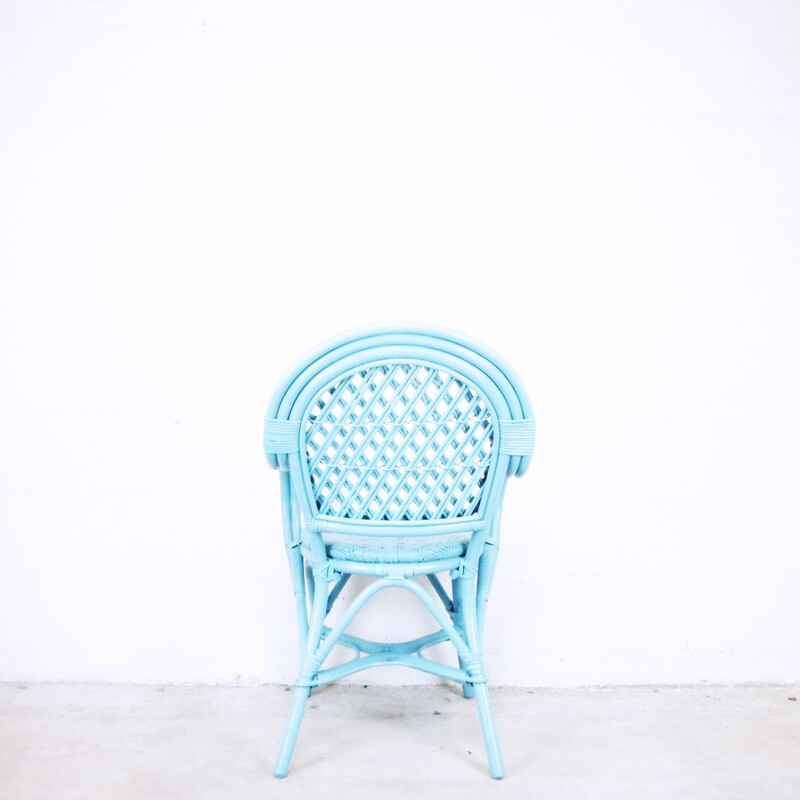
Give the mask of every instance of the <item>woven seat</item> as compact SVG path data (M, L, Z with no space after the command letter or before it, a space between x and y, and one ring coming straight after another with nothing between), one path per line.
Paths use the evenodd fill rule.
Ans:
M425 562L464 556L468 542L462 539L443 540L439 537L427 539L411 540L399 540L393 539L385 541L371 537L358 538L348 537L334 543L326 542L326 550L329 558L379 564Z
M525 473L532 451L535 431L529 400L514 373L494 352L458 333L408 325L376 328L345 334L300 361L273 395L265 423L264 444L269 464L280 471L284 538L292 578L301 647L301 661L292 707L275 769L276 777L287 775L310 691L368 668L388 665L412 667L461 684L465 698L476 699L492 777L503 778L504 768L491 707L482 652L485 611L499 547L500 511L507 477ZM403 642L370 641L347 633L356 614L377 593L389 587L405 589L417 597L433 617L439 629L425 637ZM325 621L353 573L372 577L330 627ZM458 669L422 655L426 649L448 640L456 650ZM334 646L345 646L356 654L350 661L324 667ZM418 581L427 580L434 592L427 591Z

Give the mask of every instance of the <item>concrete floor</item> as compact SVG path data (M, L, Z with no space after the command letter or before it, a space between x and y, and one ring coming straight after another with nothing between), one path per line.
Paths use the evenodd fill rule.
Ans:
M125 800L132 798L183 800L238 800L326 796L352 799L405 797L570 799L797 800L800 796L800 699L800 687L650 688L551 690L492 690L509 777L501 782L489 779L476 708L451 686L407 688L331 686L312 695L289 778L279 781L270 775L292 694L283 686L247 688L52 684L0 684L0 797L4 800Z

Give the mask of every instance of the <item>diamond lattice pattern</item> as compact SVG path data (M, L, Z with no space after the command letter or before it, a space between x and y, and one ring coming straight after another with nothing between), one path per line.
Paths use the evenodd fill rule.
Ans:
M401 521L410 520L437 520L470 516L478 512L492 452L494 428L488 403L472 385L442 370L420 364L400 363L376 366L343 376L322 392L312 408L306 431L307 464L319 514L342 518Z

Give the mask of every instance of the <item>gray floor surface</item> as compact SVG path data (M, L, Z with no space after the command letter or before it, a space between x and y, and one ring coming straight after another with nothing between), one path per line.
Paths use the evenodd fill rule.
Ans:
M451 686L397 687L331 686L312 694L289 777L279 781L271 775L292 693L283 686L245 688L61 684L0 684L0 799L5 800L77 800L149 798L208 800L327 797L388 799L397 797L570 799L675 798L682 800L800 800L800 703L798 686L573 689L569 690L492 690L508 775L502 782L489 779L476 707Z

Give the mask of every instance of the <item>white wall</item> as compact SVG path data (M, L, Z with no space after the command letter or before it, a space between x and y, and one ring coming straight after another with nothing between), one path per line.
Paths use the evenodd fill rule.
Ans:
M510 487L499 573L490 608L487 654L493 682L527 685L800 680L798 278L800 183L800 9L790 2L348 3L171 2L109 3L5 3L0 28L0 220L2 225L0 679L239 682L292 680L297 657L291 598L279 527L277 476L267 470L260 447L262 414L273 385L298 355L332 333L362 323L403 317L464 329L506 355L529 386L540 425L538 450L529 476ZM366 617L368 627L393 603L404 603L415 626L428 629L412 598L385 598ZM376 672L366 680L415 681L417 673Z

